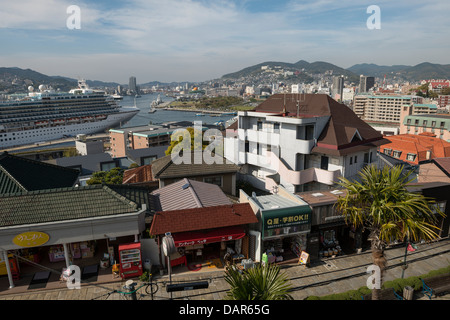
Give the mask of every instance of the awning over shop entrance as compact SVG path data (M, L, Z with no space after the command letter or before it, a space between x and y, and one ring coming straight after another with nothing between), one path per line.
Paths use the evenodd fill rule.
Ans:
M227 227L205 231L195 231L176 233L172 234L176 247L181 247L194 245L199 244L206 244L210 243L242 239L245 235L245 229L241 226L235 226L231 227Z

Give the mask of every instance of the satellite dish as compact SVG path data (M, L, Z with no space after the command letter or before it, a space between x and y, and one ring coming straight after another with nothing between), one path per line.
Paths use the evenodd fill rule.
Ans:
M33 86L29 86L28 89L29 92L33 92L34 91L34 87Z

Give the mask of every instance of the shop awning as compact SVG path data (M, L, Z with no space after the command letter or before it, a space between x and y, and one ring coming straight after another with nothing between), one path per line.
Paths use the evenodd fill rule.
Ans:
M195 231L176 233L172 234L176 247L180 247L218 242L233 240L242 239L246 234L244 228L241 226L235 226L231 227L227 227L205 231Z

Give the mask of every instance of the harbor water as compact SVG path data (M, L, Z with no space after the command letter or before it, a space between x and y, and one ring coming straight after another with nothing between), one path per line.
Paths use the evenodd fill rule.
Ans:
M122 128L140 126L144 126L150 124L159 124L171 121L202 121L203 124L213 124L216 122L221 120L226 121L234 117L233 115L212 116L207 114L200 116L196 116L199 112L171 110L157 109L157 111L153 113L148 113L151 108L151 103L158 98L158 93L153 93L151 94L147 94L135 99L134 96L126 96L118 103L124 107L131 107L135 106L140 110L139 113L126 123L122 125ZM160 97L163 102L169 102L175 100L171 97L167 97L161 92Z

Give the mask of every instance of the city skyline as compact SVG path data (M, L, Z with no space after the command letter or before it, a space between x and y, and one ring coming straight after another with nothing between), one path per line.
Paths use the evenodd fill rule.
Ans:
M119 1L97 1L91 4L85 1L53 0L42 0L38 2L28 1L3 3L0 13L0 40L2 44L0 59L3 67L29 68L45 74L126 83L130 76L136 76L138 83L154 81L206 81L265 61L296 62L303 59L309 62L326 61L345 68L361 63L374 63L380 65L415 65L425 61L447 65L450 46L445 40L449 24L446 16L450 8L448 0L436 1L431 5L416 0L408 1L360 1L357 5L347 0L337 2L330 0L310 1L290 0L273 2L251 0L237 1L213 0ZM372 4L380 8L380 29L370 29L367 24L374 12L367 10ZM68 28L75 18L79 18L79 28ZM70 6L76 6L80 9L79 17L75 11L68 10Z

